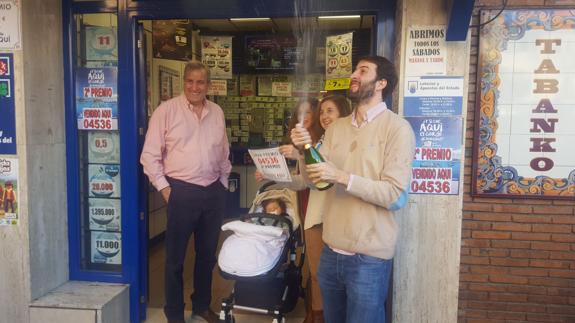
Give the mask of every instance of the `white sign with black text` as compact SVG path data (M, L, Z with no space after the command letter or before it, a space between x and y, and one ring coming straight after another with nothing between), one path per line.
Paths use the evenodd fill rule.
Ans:
M16 50L21 49L21 24L20 15L21 9L19 0L0 0L0 50Z

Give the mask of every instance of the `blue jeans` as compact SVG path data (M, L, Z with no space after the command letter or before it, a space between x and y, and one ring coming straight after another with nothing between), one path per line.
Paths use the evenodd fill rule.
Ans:
M389 279L392 268L392 261L360 254L350 256L338 254L325 245L322 252L318 272L318 277L324 308L324 317L327 323L357 323L361 322L378 323L385 323L385 305L389 284Z

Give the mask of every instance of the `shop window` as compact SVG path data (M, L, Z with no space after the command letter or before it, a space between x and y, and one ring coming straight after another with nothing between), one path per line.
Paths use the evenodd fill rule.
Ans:
M77 127L79 172L79 195L78 222L80 226L80 269L110 272L120 272L122 263L122 255L120 167L120 148L118 114L118 79L117 15L106 14L83 14L74 16L76 24L74 80L75 110Z

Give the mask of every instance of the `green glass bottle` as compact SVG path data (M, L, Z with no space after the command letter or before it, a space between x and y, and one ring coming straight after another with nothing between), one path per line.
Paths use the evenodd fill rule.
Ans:
M306 144L304 147L304 156L305 164L308 165L318 163L325 162L324 158L321 155L318 150L314 148L311 144ZM317 189L320 190L326 190L332 187L334 183L320 182L319 182L314 184Z

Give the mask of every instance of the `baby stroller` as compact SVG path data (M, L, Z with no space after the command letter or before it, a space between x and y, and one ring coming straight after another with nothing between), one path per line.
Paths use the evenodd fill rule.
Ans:
M276 183L270 182L263 185L258 191L248 214L240 216L240 221L235 221L224 224L222 230L235 225L242 227L224 241L218 259L220 273L223 278L236 281L231 295L223 300L219 316L220 322L234 323L233 309L237 309L274 316L272 323L286 322L284 315L294 309L299 297L303 295L301 286L304 254L302 231L298 215L297 196L295 192L287 189L269 189ZM248 239L242 240L247 235L242 236L240 231L245 228L265 234L274 242L283 241L282 245L278 246L276 256L266 257L260 256L264 254L269 256L270 252L263 251L262 241L251 247ZM264 213L261 206L262 201L273 198L281 198L286 204L286 214L278 215ZM302 250L298 260L296 252L300 245ZM258 256L250 257L250 251L254 251ZM232 268L235 263L243 268ZM273 259L276 263L271 263L269 259ZM229 240L235 236L237 240ZM261 261L263 257L268 260Z

